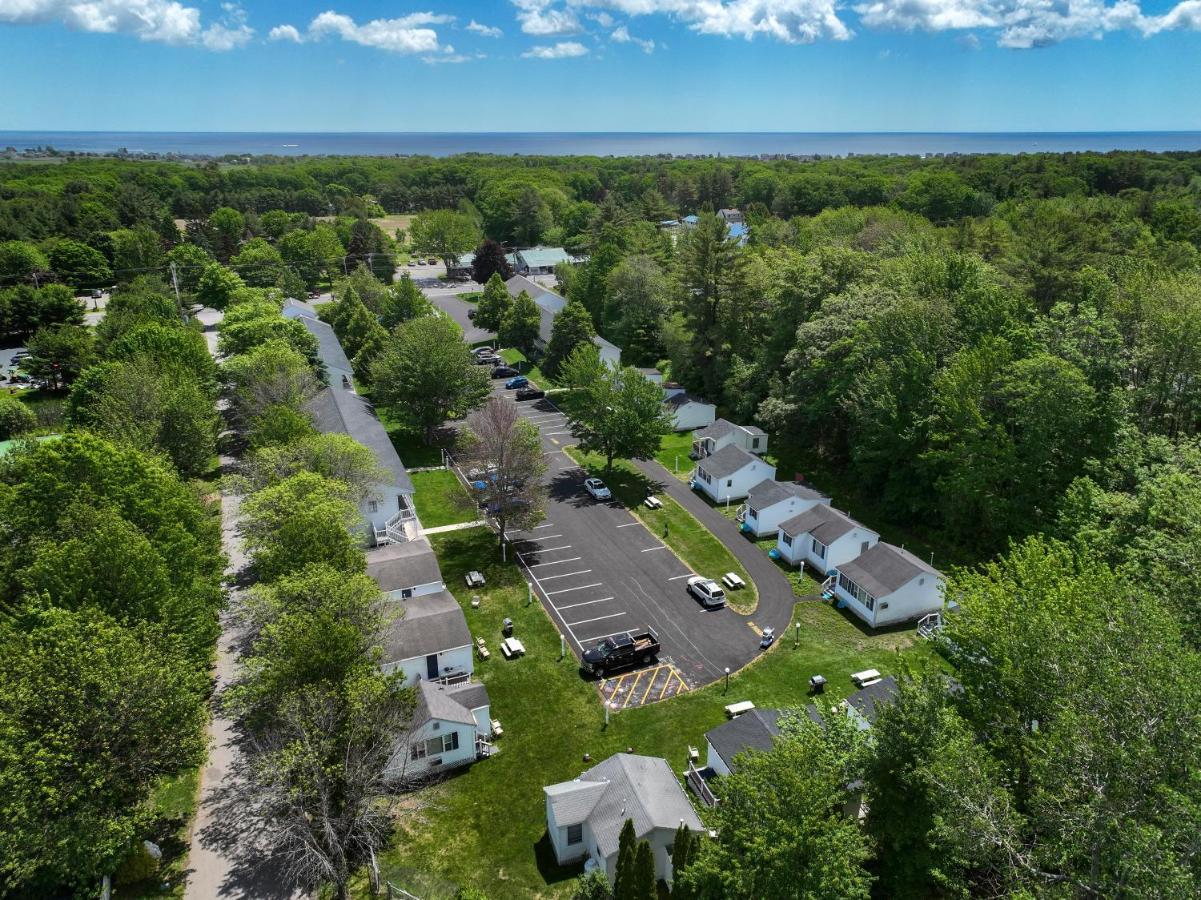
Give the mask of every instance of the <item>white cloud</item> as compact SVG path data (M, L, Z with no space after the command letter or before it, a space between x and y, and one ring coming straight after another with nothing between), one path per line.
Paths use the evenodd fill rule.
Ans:
M465 28L469 31L474 32L482 36L492 38L498 38L502 36L503 32L501 28L486 25L476 22L473 18Z
M578 41L557 42L552 46L536 46L521 55L526 58L545 59L556 59L578 57L589 54L589 49Z
M574 34L581 31L581 25L575 13L567 8L554 8L554 0L512 0L513 5L517 7L517 18L524 33L539 36L553 36Z
M393 19L375 19L360 25L347 15L331 11L325 11L313 19L308 28L308 39L317 39L332 35L340 37L344 40L365 46L397 53L453 53L453 47L440 45L436 30L424 26L450 23L455 17L430 13L416 13Z
M1147 16L1135 0L1122 0L1109 4L1101 0L869 0L853 7L866 26L883 29L939 31L967 29L987 29L996 32L998 46L1025 49L1047 46L1072 38L1102 38L1107 32L1132 31L1148 36L1175 28L1201 30L1201 0L1185 0L1163 15Z
M629 16L666 15L685 23L693 30L705 34L751 39L758 35L768 36L787 43L812 43L820 39L847 40L854 32L837 16L838 0L567 0L572 6L610 9Z
M202 25L200 10L172 0L0 0L0 24L40 24L59 22L74 30L97 33L128 34L145 41L181 45L193 45L219 51L244 46L255 32L246 24L244 11L234 4L224 4L225 18L206 28Z
M288 24L272 27L268 35L268 40L273 41L287 41L297 43L303 43L303 37L295 26Z
M626 25L621 25L611 33L610 38L613 42L620 43L632 43L642 48L644 52L649 54L654 52L655 46L655 41L648 39L640 39L631 35Z

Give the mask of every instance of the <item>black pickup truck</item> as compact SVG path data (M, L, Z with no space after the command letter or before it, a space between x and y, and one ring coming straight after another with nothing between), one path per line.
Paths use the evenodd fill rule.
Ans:
M583 668L594 675L603 676L620 669L650 663L659 653L661 646L656 634L651 629L640 632L629 632L607 638L594 647L583 652Z

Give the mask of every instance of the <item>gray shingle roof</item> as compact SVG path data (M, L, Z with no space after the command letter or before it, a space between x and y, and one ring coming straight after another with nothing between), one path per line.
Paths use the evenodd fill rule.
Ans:
M372 405L366 399L339 384L322 390L305 405L317 430L323 433L339 433L348 435L373 451L379 465L392 474L394 486L401 492L412 493L414 489L406 469Z
M874 724L879 708L891 702L899 690L898 684L894 676L887 676L874 684L864 687L848 697L847 702L852 706L870 723Z
M780 733L778 722L780 711L773 709L754 709L706 732L706 739L731 771L735 770L733 763L734 757L739 753L749 750L770 750L775 737Z
M316 309L311 303L293 298L287 298L284 303L282 309L282 314L287 318L295 318L301 316L307 316L315 319L318 318Z
M302 315L294 317L318 340L318 356L328 369L337 369L348 372L352 371L352 366L343 349L332 326L314 317L306 315Z
M825 505L816 505L810 509L781 523L780 527L787 534L794 537L798 535L808 533L822 543L828 545L856 528L866 527L841 512Z
M369 550L366 554L368 575L373 578L385 593L443 581L436 555L427 539L422 538L406 542L389 544Z
M679 407L694 403L709 405L704 399L697 397L686 392L681 392L665 399L664 403L669 406L674 407Z
M690 830L702 831L703 825L666 761L661 758L618 753L581 774L577 781L564 783L569 786L583 782L601 783L605 787L584 817L590 826L601 854L607 858L617 851L620 832L626 819L632 819L636 834L643 838L655 828L676 829L682 820ZM553 798L572 792L563 785L553 785L543 789ZM581 792L570 802L581 806L592 800L591 796Z
M765 509L793 497L808 500L829 500L830 498L813 488L808 486L791 482L780 482L770 479L765 479L750 489L748 496L748 502L757 509Z
M544 791L550 801L555 821L560 826L580 824L586 820L607 788L606 784L598 782L572 781L544 787Z
M419 596L403 601L389 601L383 607L386 617L390 619L384 629L382 663L388 664L471 645L472 639L463 611L449 591L443 590L438 592Z
M523 275L515 275L505 282L506 286L511 297L516 298L523 290L532 297L539 306L553 313L561 311L566 305L566 299L555 293L545 288Z
M758 457L735 445L731 444L722 448L715 453L699 461L698 466L714 478L725 478L739 471L749 464L760 461Z
M941 573L912 554L893 545L881 542L868 549L853 560L838 567L839 571L876 598L884 597L899 589L923 573L942 579Z
M698 439L705 438L709 438L718 439L732 432L736 426L724 418L719 418L709 425L694 432L694 438Z
M410 728L414 730L433 720L445 721L473 726L477 724L471 710L490 704L484 685L473 682L452 686L447 686L424 680L418 683L417 702Z

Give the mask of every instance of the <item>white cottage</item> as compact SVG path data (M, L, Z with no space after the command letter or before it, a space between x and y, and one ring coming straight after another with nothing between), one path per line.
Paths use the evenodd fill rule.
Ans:
M441 591L445 588L437 558L428 539L423 537L405 543L382 545L366 552L367 574L375 580L383 593L392 599L401 600Z
M830 574L837 566L858 556L879 541L878 534L845 514L827 505L814 505L811 509L780 524L777 530L777 549L783 559L794 565L806 564L809 568L822 575Z
M912 621L943 608L945 579L939 571L902 548L880 541L853 558L835 565L838 577L834 592L839 601L871 626L876 627Z
M671 418L673 430L677 432L694 430L713 423L715 419L715 405L688 393L681 385L672 382L664 385L664 408Z
M407 735L397 748L386 768L387 777L394 781L420 780L450 769L468 764L493 752L489 739L491 735L490 703L485 685L471 682L450 686L424 681L418 684L416 709Z
M443 589L404 600L388 602L382 607L386 621L380 667L385 674L401 671L408 686L420 681L461 680L470 678L474 671L473 641L463 610L451 594Z
M751 489L739 514L742 530L758 538L776 534L781 523L809 510L817 505L829 505L832 499L809 486L800 483L780 482L766 478Z
M753 487L765 479L774 479L776 472L775 467L737 446L729 445L699 461L691 479L692 487L708 495L716 503L744 499Z
M693 436L693 458L699 459L709 456L728 446L737 446L744 450L758 455L767 452L767 433L754 426L744 426L733 423L725 419L719 419L699 430Z
M624 753L618 753L583 773L575 780L545 787L547 830L558 863L563 865L589 858L601 866L611 885L615 877L620 832L627 818L633 821L636 837L650 842L654 855L656 877L671 885L673 879L669 851L680 823L694 831L703 831L703 825L665 759Z

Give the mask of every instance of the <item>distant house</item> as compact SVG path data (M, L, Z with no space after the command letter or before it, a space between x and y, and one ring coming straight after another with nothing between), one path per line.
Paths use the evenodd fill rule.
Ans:
M745 224L745 216L738 208L725 208L718 211L718 215L727 225L736 224L740 225Z
M781 712L775 709L754 709L710 730L705 734L707 747L706 765L716 775L727 775L736 770L735 756L749 750L767 751L771 749L775 738L780 732L778 722Z
M636 367L636 371L653 384L664 385L664 375L658 368L652 367Z
M747 496L751 488L765 479L773 479L776 473L775 467L738 446L728 445L698 462L691 480L693 488L701 491L718 503L730 500L741 500Z
M417 685L417 702L407 736L400 744L386 768L387 777L397 781L419 779L470 763L493 752L489 739L491 732L490 702L485 685L469 682L452 686L422 680Z
M539 350L544 351L552 336L555 316L566 306L566 299L534 282L522 275L515 275L505 283L509 293L515 299L523 290L532 297L539 308L540 315L539 332L536 344ZM620 365L621 350L603 338L596 336L592 340L599 350L601 361L607 364L616 366Z
M366 399L355 393L352 386L335 384L321 390L305 406L318 432L348 435L374 452L377 463L387 475L387 480L373 486L371 494L360 503L360 511L368 526L367 537L375 545L412 540L421 535L421 527L412 504L414 487L405 467L373 407Z
M664 407L671 417L673 430L678 432L694 430L713 423L715 416L715 406L698 397L690 394L681 386L673 382L664 385Z
M741 529L758 537L776 534L781 523L803 513L820 504L829 505L832 499L808 485L766 479L751 488L740 514L742 523Z
M524 275L536 275L553 274L557 265L565 263L570 264L576 264L584 260L571 255L564 248L536 246L536 247L515 251L512 263L515 272Z
M706 427L700 429L693 436L693 454L695 458L700 459L711 455L728 446L737 446L751 453L762 454L767 450L768 440L766 432L754 426L745 426L736 424L724 419L717 419Z
M346 355L332 326L318 318L315 308L311 304L289 298L284 304L281 314L286 318L298 321L316 338L318 345L318 356L326 368L329 385L353 388L353 368L351 362Z
M892 702L899 689L895 676L887 676L858 690L845 700L847 715L861 730L868 730L874 725L880 708Z
M437 592L443 590L444 584L436 556L427 538L422 537L403 543L388 544L369 550L366 555L367 563L367 574L375 580L383 593L392 599L402 600Z
M448 278L456 279L468 279L472 278L475 253L471 252L459 256L456 261L451 264L447 271ZM508 253L505 257L509 265L516 271L517 257L516 253Z
M749 240L749 226L739 223L729 223L726 227L728 240L734 241L739 246L745 246Z
M937 569L902 548L883 542L875 543L853 558L835 565L838 576L834 591L836 597L849 609L870 625L876 627L915 620L943 608L945 578Z
M602 868L611 885L615 877L620 832L626 820L632 820L636 836L650 843L653 851L656 877L670 884L672 880L672 866L669 851L680 823L694 831L702 831L704 827L668 764L663 758L618 753L581 774L577 779L545 787L547 830L558 864L564 865L589 858Z
M845 514L827 505L815 505L809 510L781 523L777 530L777 548L783 559L794 565L805 564L822 575L830 574L842 563L853 559L878 542L878 534Z
M404 673L406 685L420 681L467 681L474 672L473 641L462 608L448 591L442 589L405 600L385 602L383 609L386 621L380 669L387 674L399 671Z

